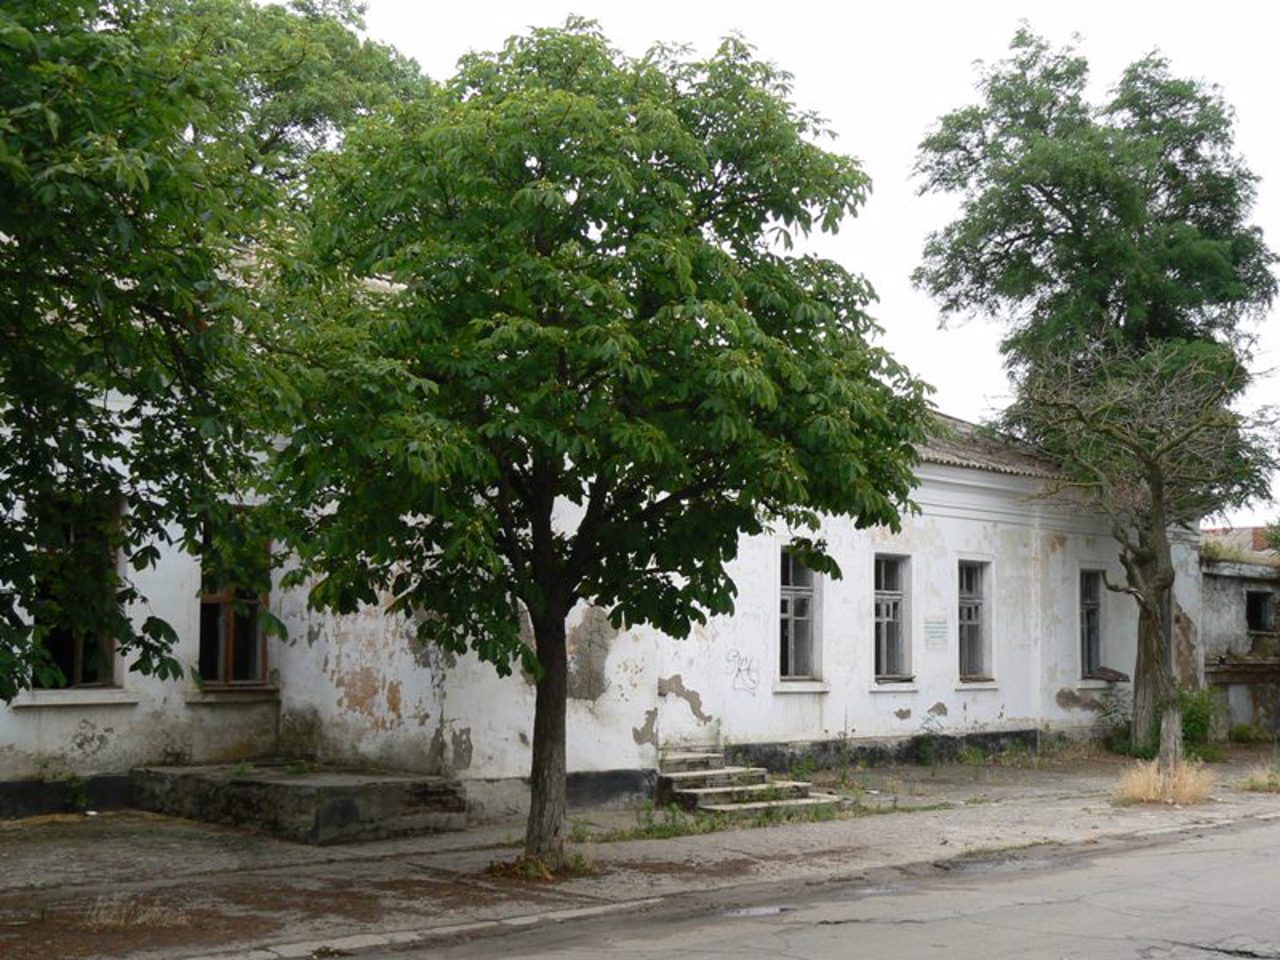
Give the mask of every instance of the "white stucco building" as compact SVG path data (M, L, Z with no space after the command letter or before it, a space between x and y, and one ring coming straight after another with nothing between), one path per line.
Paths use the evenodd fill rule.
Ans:
M1137 611L1129 597L1102 589L1101 575L1124 579L1105 523L1060 496L1048 496L1052 467L1028 453L985 438L967 424L949 420L953 434L924 449L914 515L905 517L901 531L859 530L832 519L821 532L844 574L840 580L813 575L788 557L788 531L745 539L732 569L738 588L737 610L676 641L646 627L615 631L600 610L582 607L570 632L569 770L581 781L641 785L656 767L662 746L690 743L760 749L776 744L888 741L928 733L967 734L1086 729L1096 721L1101 669L1133 671ZM447 774L463 779L478 807L518 806L529 762L534 687L518 674L503 679L479 659L415 648L411 626L374 608L346 618L309 612L301 593L276 594L267 601L289 629L292 642L264 641L219 598L201 597L198 561L178 554L135 576L153 614L166 618L181 638L175 655L214 682L160 681L126 671L119 661L105 684L26 692L0 712L0 783L44 777L52 770L115 775L141 763L228 761L266 755L300 756ZM1194 542L1177 543L1178 661L1184 674L1201 675L1199 570Z

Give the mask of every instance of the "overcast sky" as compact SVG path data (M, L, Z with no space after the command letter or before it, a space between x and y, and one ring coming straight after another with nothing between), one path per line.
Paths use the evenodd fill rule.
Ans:
M415 58L429 75L443 80L467 50L488 50L532 26L559 26L571 12L595 18L615 45L636 56L656 41L691 43L698 52L710 52L721 37L739 31L765 58L794 74L796 104L823 114L839 136L834 148L857 157L874 182L871 198L860 215L817 249L870 280L880 297L872 312L885 330L883 344L937 390L933 400L942 411L974 421L991 415L1008 401L1008 388L996 349L1000 329L979 320L939 330L936 305L908 281L928 232L944 225L956 210L953 200L917 196L910 174L919 141L941 114L975 100L976 61L1001 59L1021 19L1057 46L1077 35L1097 93L1104 94L1126 64L1156 49L1168 57L1175 73L1215 83L1237 111L1237 146L1261 181L1255 217L1273 248L1280 248L1280 136L1276 136L1280 12L1263 3L1095 2L934 2L822 4L799 0L765 3L650 0L623 4L578 0L534 0L437 4L414 0L367 0L368 33ZM1257 366L1261 371L1280 367L1280 325L1273 316L1258 328ZM1250 397L1253 404L1280 404L1280 375L1262 378ZM1264 505L1231 518L1235 523L1265 521L1278 509Z

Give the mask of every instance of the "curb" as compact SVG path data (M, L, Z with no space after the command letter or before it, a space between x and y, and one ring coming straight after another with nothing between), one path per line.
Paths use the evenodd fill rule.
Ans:
M514 916L499 920L479 921L383 934L362 934L264 947L255 947L248 950L199 955L186 960L309 960L313 958L338 957L349 953L383 947L409 947L427 944L436 940L506 931L542 924L594 918L641 909L663 903L666 897L648 898Z

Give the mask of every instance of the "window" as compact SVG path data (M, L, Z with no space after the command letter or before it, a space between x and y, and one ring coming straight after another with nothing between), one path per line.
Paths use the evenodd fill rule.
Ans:
M905 615L906 603L907 561L903 558L876 555L874 563L874 594L875 678L878 682L905 681L911 679Z
M780 642L780 677L785 678L815 678L814 659L814 602L815 580L813 572L802 564L790 551L783 549L781 557Z
M267 599L265 591L270 583L271 544L255 528L253 511L238 506L230 513L217 518L205 517L204 551L205 567L202 580L198 667L200 678L205 685L261 685L267 681L266 637L263 622L267 617Z
M1274 595L1269 591L1260 591L1248 590L1246 594L1246 618L1248 632L1270 632L1274 630Z
M987 589L989 565L981 562L961 561L958 568L959 576L958 628L959 638L959 669L961 681L991 680L991 672L987 639L989 635Z
M1080 572L1079 603L1081 658L1081 674L1084 679L1096 677L1101 665L1101 639L1103 583L1103 572L1096 570L1084 570Z
M259 617L263 599L251 591L236 589L203 594L201 599L199 661L200 678L207 684L262 684L266 677L265 645Z
M35 600L31 609L35 636L56 671L37 668L32 680L37 689L108 686L114 683L114 644L111 638L120 627L123 614L115 598L121 581L117 575L113 534L119 522L118 500L112 496L70 495L56 497L36 509Z

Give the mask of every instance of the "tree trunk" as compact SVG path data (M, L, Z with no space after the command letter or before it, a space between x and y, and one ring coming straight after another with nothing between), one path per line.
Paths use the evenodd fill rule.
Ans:
M1182 761L1183 747L1182 719L1180 707L1176 695L1171 702L1166 705L1161 716L1160 731L1160 746L1158 758L1158 767L1163 777L1168 778Z
M1135 750L1154 751L1157 745L1163 704L1160 679L1161 665L1167 659L1162 656L1161 625L1158 616L1149 610L1146 604L1141 604L1139 608L1137 655L1133 685L1133 704L1130 739Z
M1166 777L1182 757L1182 727L1177 682L1172 665L1171 631L1167 616L1170 605L1170 588L1166 588L1163 597L1153 602L1140 604L1138 632L1138 654L1135 672L1131 740L1136 749L1158 752L1159 768Z
M567 660L565 619L551 615L534 620L534 629L538 658L544 673L537 684L530 779L530 809L524 850L528 856L540 858L550 870L558 872L565 864L564 844L566 749Z

